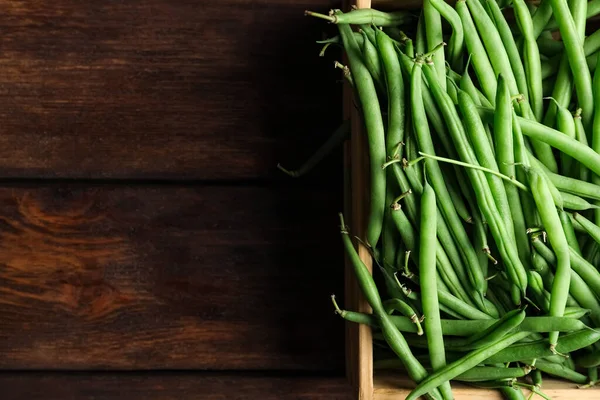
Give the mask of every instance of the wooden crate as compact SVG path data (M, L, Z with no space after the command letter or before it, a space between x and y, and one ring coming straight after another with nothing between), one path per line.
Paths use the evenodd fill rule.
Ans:
M408 377L390 371L374 374L373 365L372 336L371 330L368 326L346 323L346 368L348 380L353 387L356 400L403 400L415 385ZM366 226L368 181L368 157L361 118L356 108L352 106L352 92L347 84L344 93L344 108L346 117L351 119L352 135L344 150L346 169L351 171L346 178L346 192L352 199L346 199L345 212L349 217L351 229L356 232L363 232ZM545 378L543 384L543 392L555 400L561 400L575 398L579 400L600 400L600 387L588 389L577 389L576 385L568 382ZM348 309L369 313L371 309L359 289L350 266L348 264L345 275L346 302ZM452 382L455 399L484 400L501 400L503 396L496 390L475 388L462 384ZM419 0L355 0L346 3L347 7L354 5L359 8L413 9L418 8ZM361 243L356 243L359 255L367 267L372 271L372 259L367 249ZM525 396L529 394L525 389Z

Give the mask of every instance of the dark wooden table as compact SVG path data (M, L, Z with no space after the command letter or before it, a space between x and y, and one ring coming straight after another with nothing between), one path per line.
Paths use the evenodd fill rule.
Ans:
M304 179L292 180L275 169L278 161L295 168L341 121L341 85L332 61L340 54L335 48L322 59L315 41L336 31L331 25L302 16L305 8L326 11L340 4L331 1L237 0L82 0L26 1L0 0L0 369L1 400L137 399L349 399L349 390L344 378L343 322L335 317L328 299L331 292L343 296L343 261L336 214L342 207L341 151Z

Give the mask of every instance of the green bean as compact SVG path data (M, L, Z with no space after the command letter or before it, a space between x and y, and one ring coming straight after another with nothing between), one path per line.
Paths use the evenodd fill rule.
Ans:
M600 151L600 82L600 68L597 68L594 75L593 85L593 89L594 97L596 101L595 105L596 107L592 129L592 148L596 153ZM592 176L592 183L596 184L596 185L600 184L600 174L596 171L592 171L596 174ZM600 210L596 210L594 214L595 218L595 222L597 225L600 224ZM598 59L600 59L600 51L598 54Z
M423 306L423 314L426 319L426 334L431 364L434 370L439 370L445 366L446 362L438 302L436 272L436 260L435 251L437 243L436 234L437 209L435 192L426 180L421 201L420 247L419 279L421 290L421 302ZM452 398L450 384L447 382L438 387L444 398Z
M508 379L506 380L498 380L479 382L473 382L467 383L471 386L480 388L493 389L499 389L501 390L506 388L513 389L516 379Z
M458 103L458 95L457 88L455 85L449 84L446 90L446 91L453 103L456 104Z
M568 193L559 192L563 201L564 207L570 209L570 210L581 211L593 209L597 209L599 206L592 204L578 196Z
M544 118L544 124L548 126L554 126L557 113L559 107L567 107L571 99L573 90L573 77L571 73L569 62L566 54L563 53L559 63L557 76L554 83L554 87L552 93L552 98L555 99L555 103L551 103ZM579 7L574 11L581 12L580 7Z
M568 213L564 211L559 211L559 216L563 230L571 251L573 251L580 255L581 255L581 250L570 218Z
M454 380L465 382L478 382L492 380L511 379L525 376L529 373L530 369L529 367L514 368L492 367L475 367L462 374L457 376Z
M499 170L502 174L512 177L516 177L512 124L512 108L509 90L507 85L501 74L498 78L498 86L494 119L495 147ZM514 185L504 182L505 191L508 200L510 213L517 245L517 249L522 263L526 264L530 257L530 249L527 241L526 228L524 217L518 191Z
M453 8L444 1L440 0L429 0L429 2L451 26L452 30L452 34L449 41L449 60L451 66L456 70L462 69L462 62L464 42L464 36L463 27L459 16ZM440 43L433 43L434 46Z
M450 199L440 168L437 162L433 162L427 170L429 178L438 198L441 209L450 229L454 239L460 247L461 255L466 264L469 275L469 279L473 287L478 293L482 293L484 279L479 267L478 260L474 250L470 244L467 234ZM413 120L414 130L417 134L420 149L431 154L435 154L434 147L432 142L425 115L423 102L421 94L422 74L422 60L414 63L411 84L411 99L413 114ZM439 85L436 85L435 79L428 79L430 86L435 96L441 92Z
M543 339L534 342L520 343L504 349L491 356L483 361L487 364L492 363L502 363L519 361L523 360L538 359L550 356L554 354L549 345L549 339ZM561 336L556 347L556 351L563 354L567 354L593 344L600 339L600 332L588 329L582 330L566 334Z
M552 10L558 24L561 35L570 67L573 73L573 78L575 85L578 101L583 111L583 125L590 128L594 111L594 100L592 92L592 80L586 63L582 40L580 40L579 34L573 18L565 0L547 0L551 3Z
M416 388L411 391L405 400L415 400L442 384L469 370L496 353L516 342L529 335L529 333L521 332L517 332L509 335L500 340L483 347L470 353L464 357L454 362L449 364L444 368L429 375L418 384Z
M588 19L600 14L600 1L598 0L592 0L588 2L586 14L586 19ZM557 28L558 26L555 19L553 17L547 24L545 28L545 29L549 30L553 30Z
M365 31L360 32L365 36L361 50L364 63L368 70L376 86L377 91L383 95L385 92L385 88L383 67L381 61L377 48L367 37Z
M532 270L527 271L529 279L528 284L528 289L530 288L534 295L537 302L536 305L544 311L548 313L549 307L549 297L550 296L546 297L547 292L545 292L544 287L544 283L542 278L540 274Z
M521 31L524 38L523 55L526 76L528 85L529 99L531 105L535 116L538 121L541 121L543 110L543 102L541 66L540 56L538 46L534 34L531 16L523 0L513 0L513 5L517 23Z
M600 305L594 293L583 278L572 268L571 271L569 291L576 301L583 307L591 311L591 317L595 325L600 325ZM531 241L536 250L541 255L552 265L555 261L554 255L551 250L547 247L537 238ZM570 258L573 254L569 254ZM556 282L556 278L552 281Z
M557 108L557 113L556 117L557 121L557 130L574 139L576 139L575 126L574 120L570 112L555 101L555 104ZM562 175L571 176L576 175L573 173L574 163L573 158L561 152L561 171Z
M490 327L467 338L467 343L460 348L460 350L473 350L494 342L503 338L503 337L511 332L522 323L525 318L525 311L516 309L509 312Z
M412 323L416 326L418 335L423 335L422 325L421 327L420 321L416 313L410 305L398 298L393 298L383 302L384 307L387 313L390 314L395 310L401 313L410 319ZM335 305L336 311L340 308ZM331 299L335 302L334 298Z
M574 220L578 222L583 229L589 234L596 243L600 244L600 229L597 225L580 214L576 212L572 214Z
M541 371L550 375L571 381L576 383L583 384L587 383L588 379L587 376L567 368L562 365L554 363L547 362L542 360L536 360L535 368Z
M471 306L465 302L454 296L450 293L438 292L438 295L440 303L460 315L466 318L475 319L492 319L493 317L488 314L483 312L476 308Z
M517 120L516 112L512 109L512 119L511 121L513 133L515 160L524 167L516 169L516 176L519 181L526 182L527 179L525 170L530 167L530 157L527 150L521 128ZM537 226L541 224L533 199L529 193L520 192L519 194L526 224L530 226Z
M512 387L500 387L499 390L503 395L506 400L525 400L525 396L520 388Z
M526 317L520 325L514 329L520 332L531 332L544 333L554 331L567 332L578 331L587 328L585 324L577 319L590 310L575 308L568 308L565 317ZM458 320L440 319L443 335L467 337L488 329L499 321L494 319ZM368 325L372 327L379 327L378 323L375 315L344 310L340 310L336 308L336 312L343 318L348 321ZM418 333L418 329L411 319L406 317L392 315L390 318L399 331L410 333Z
M473 66L479 82L486 97L494 105L496 89L496 77L492 68L490 61L475 27L474 23L468 10L465 0L457 0L455 7L462 21L464 32L465 42L468 52L471 54Z
M533 15L533 33L536 38L540 35L549 21L552 16L552 8L549 0L542 0L539 7Z
M517 117L518 124L521 128L523 134L531 138L540 140L561 151L569 155L583 164L596 174L600 174L600 154L596 153L593 149L588 147L573 139L553 129L536 122L521 117ZM482 107L478 110L487 121L493 118L493 110Z
M382 31L375 29L376 35L377 45L382 63L387 92L388 104L388 119L386 141L386 150L388 157L392 157L396 149L404 139L405 114L404 99L405 99L402 73L400 64L390 37Z
M443 47L437 47L443 42L442 29L442 22L440 13L438 11L429 0L424 0L422 6L425 24L425 33L428 51L432 53L436 70L441 84L444 89L446 89L445 56Z
M385 135L381 111L374 84L365 65L361 60L360 52L349 25L338 25L349 60L357 91L363 111L363 118L367 134L369 152L371 188L370 193L370 207L366 235L367 244L375 248L381 234L385 209L386 173L381 167L386 158L385 151Z
M543 383L543 380L541 372L539 369L533 369L535 370L531 371L531 378L533 385L539 387L537 388L541 388Z
M478 195L479 204L499 248L502 259L505 263L510 277L523 293L527 285L527 277L523 266L519 258L514 237L514 227L508 225L501 219L506 218L512 221L502 181L493 181L489 180L478 183L475 171L469 169L472 184ZM475 157L469 153L469 147L461 145L461 158L474 164L476 159L482 162L489 156L490 150L486 148L486 142L476 140L481 136L482 124L474 105L469 95L461 91L458 95L462 97L459 103L470 139L475 142L474 146L478 153ZM497 171L497 165L488 158L485 163ZM498 210L503 210L499 215ZM487 175L485 179L491 175Z
M488 264L489 260L488 257L491 257L491 252L487 240L487 232L486 227L483 223L481 216L475 212L473 219L474 229L474 246L478 254L479 262L482 273L484 277L488 275ZM487 291L487 281L485 281L484 291Z
M594 382L598 381L599 377L598 376L598 368L596 367L590 367L592 368L588 368L588 378L590 382Z
M349 136L350 130L350 120L345 120L321 146L296 170L288 170L279 164L276 166L283 172L292 177L301 177L310 171L332 151L336 147L342 143Z
M490 18L479 0L467 0L467 4L471 12L472 17L477 27L493 68L496 75L503 74L507 82L512 93L518 93L519 90L514 76L509 58L495 24Z
M371 25L366 24L362 24L358 26L360 27L359 32L364 38L368 38L368 39L372 45L377 46L376 29Z
M552 183L563 193L569 193L585 197L596 200L600 200L600 185L595 184L576 179L567 177L557 174L545 170L546 174ZM541 167L542 165L537 159L533 158L532 161L536 166Z
M378 26L400 26L407 22L410 18L410 14L404 11L384 12L369 8L364 8L360 9L355 9L347 13L335 12L333 10L327 15L322 14L310 11L305 11L305 15L320 18L328 21L331 23L339 25L355 25L370 24Z
M537 208L551 244L556 254L556 264L555 279L552 287L551 294L549 314L552 316L562 316L564 312L569 291L570 264L569 249L568 243L561 225L561 222L559 217L547 183L540 173L533 171L530 176L531 189ZM552 332L550 335L550 342L551 350L555 349L558 338L558 332Z
M408 371L410 377L417 382L421 381L427 374L425 369L414 356L410 350L406 341L400 332L395 326L388 315L385 311L375 283L369 271L360 258L353 245L346 227L344 221L343 215L340 213L341 234L345 250L358 282L360 288L367 301L375 314L387 343L403 362ZM434 396L437 390L432 389Z
M574 119L576 140L577 140L584 145L588 147L588 141L586 133L582 123L581 114L581 110L579 107L576 111L573 117ZM589 170L584 166L578 164L579 172L579 178L583 181L589 181L590 177Z
M405 52L409 57L414 58L415 54L415 51L413 42L411 39L407 39L405 45Z
M567 307L565 311L564 317L570 317L568 318L578 319L582 318L587 315L590 314L590 310L578 307Z
M390 215L397 229L400 234L402 241L406 249L412 251L416 251L417 247L416 246L416 234L411 224L403 210L399 207L395 207L390 211Z
M476 107L471 98L465 91L459 91L459 105L466 123L466 130L475 151L476 158L480 165L494 171L499 172L498 163L497 165L491 145L485 136L483 129L483 124L476 110ZM496 176L488 175L486 177L499 212L499 217L505 221L508 234L508 239L514 241L514 227L506 191L502 180ZM499 81L503 78L499 74ZM507 113L510 117L510 108Z
M508 55L512 70L515 78L519 93L523 94L524 98L529 100L529 94L524 66L512 32L497 2L493 0L485 0L487 6L492 18L496 25L499 34Z
M461 194L457 189L458 185L455 174L457 173L456 171L447 167L447 165L442 165L441 169L444 179L447 184L448 191L458 214L465 222L469 223L473 223L473 218L465 203Z

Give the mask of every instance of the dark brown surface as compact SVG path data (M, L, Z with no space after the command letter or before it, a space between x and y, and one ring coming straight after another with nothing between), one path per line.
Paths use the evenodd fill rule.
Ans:
M329 293L343 294L343 269L336 214L341 207L341 154L340 150L305 180L291 181L274 168L278 161L294 169L340 123L340 74L331 65L340 52L332 48L324 59L317 56L319 48L314 42L325 33L336 34L335 27L303 16L304 8L326 11L340 1L295 0L88 0L22 1L0 0L0 279L0 370L0 400L327 399L348 399L348 388L343 379L343 323L332 312ZM78 183L48 183L46 178L89 179ZM187 185L159 185L156 180L186 180ZM17 181L8 185L1 178L12 178ZM103 369L111 372L72 372Z
M318 58L319 47L313 41L320 39L324 31L335 33L335 28L323 21L303 16L304 9L327 10L340 2L328 0L127 0L87 1L77 0L29 1L0 0L0 177L156 178L179 179L236 179L280 177L274 165L281 161L293 167L340 122L340 71L333 68L333 56Z
M0 369L255 369L338 370L343 367L343 323L334 314L328 297L332 292L341 293L343 270L337 218L337 200L322 189L205 186L197 187L159 186L41 186L0 188Z
M3 400L182 400L229 400L250 399L273 400L312 399L321 400L351 400L349 386L343 378L325 377L321 378L301 377L269 377L214 374L129 374L123 375L101 374L23 374L5 373L0 375L0 389Z

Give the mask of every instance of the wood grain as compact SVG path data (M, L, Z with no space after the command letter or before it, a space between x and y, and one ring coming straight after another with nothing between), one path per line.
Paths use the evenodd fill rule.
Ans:
M335 1L305 0L300 1L278 0L131 0L83 1L79 0L31 1L0 0L0 177L27 178L145 178L214 180L282 177L275 167L279 161L294 169L340 122L341 75L332 65L339 52L333 48L325 59L318 56L319 46L314 43L326 33L335 34L335 27L302 14L305 9L327 10L338 5ZM332 171L324 167L314 178Z
M158 373L134 374L70 373L66 374L40 373L1 373L0 378L0 388L3 400L113 400L117 399L138 400L236 400L247 399L276 400L319 400L351 400L349 386L342 377L294 377L248 376L238 374L208 373L182 373L172 374Z
M53 185L1 187L0 197L0 369L252 369L341 370L343 366L343 322L334 315L328 296L333 292L342 293L343 262L336 215L342 200L323 189L252 187L154 185L150 186Z

